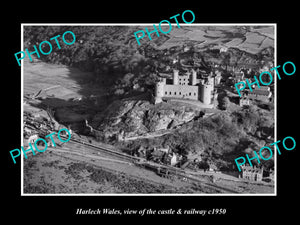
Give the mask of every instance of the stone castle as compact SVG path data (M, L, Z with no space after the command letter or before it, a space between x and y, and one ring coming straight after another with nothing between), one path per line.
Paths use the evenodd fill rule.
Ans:
M169 83L166 78L161 78L159 82L156 83L154 101L156 105L164 100L162 99L181 99L188 100L201 101L205 107L209 108L213 108L213 102L215 97L214 86L220 83L220 75L214 77L210 76L204 79L197 79L197 72L193 69L191 73L188 73L183 75L179 75L179 70L173 70L173 79Z

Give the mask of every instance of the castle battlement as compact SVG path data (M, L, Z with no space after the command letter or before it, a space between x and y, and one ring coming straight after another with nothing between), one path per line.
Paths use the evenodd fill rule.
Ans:
M213 101L214 85L214 78L210 77L205 80L203 79L197 79L197 71L193 70L189 73L183 75L179 75L179 71L174 69L173 74L173 78L171 84L167 84L166 78L162 78L156 83L155 92L155 104L162 102L163 98L184 99L201 101L204 105L211 105Z

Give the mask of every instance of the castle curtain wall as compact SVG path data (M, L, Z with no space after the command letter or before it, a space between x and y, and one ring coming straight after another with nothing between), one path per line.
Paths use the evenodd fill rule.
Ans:
M171 97L189 99L194 100L198 100L198 86L193 86L175 85L164 85L164 92L163 90L164 97Z

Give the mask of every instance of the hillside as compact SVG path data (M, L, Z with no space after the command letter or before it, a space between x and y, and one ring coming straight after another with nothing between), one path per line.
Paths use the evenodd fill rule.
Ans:
M41 56L40 60L58 66L60 63L62 76L51 85L65 84L65 90L51 91L43 97L41 105L47 105L55 109L55 116L58 121L67 125L72 125L73 129L84 134L90 134L84 124L84 120L88 120L94 129L98 130L97 138L104 142L119 145L125 151L132 153L141 148L151 151L155 147L168 146L184 155L191 155L216 164L219 169L232 169L235 157L257 150L264 145L267 137L274 137L274 111L271 107L256 103L251 107L243 108L236 106L234 97L230 98L231 109L226 111L220 111L216 115L203 117L203 112L189 107L166 103L155 107L151 101L155 82L158 78L159 73L171 73L170 67L177 56L185 63L195 60L201 69L208 71L216 64L226 67L230 66L238 68L251 68L254 74L262 65L272 62L274 57L272 27L239 27L185 26L181 29L175 29L167 35L156 37L151 41L146 39L141 42L141 47L137 45L133 33L143 27L137 26L33 26L24 28L25 47L31 48L33 43L37 44L54 36L70 30L76 35L76 42L69 46L64 46L60 49L53 45L53 52L46 56ZM118 137L131 138L162 130L171 131L155 138L144 138L123 142L118 141ZM25 89L35 90L32 86L37 85L35 76L35 81L28 80L25 84ZM47 82L40 81L38 89L45 87ZM268 167L272 167L273 160L263 163ZM85 77L77 75L79 70L85 72ZM68 84L64 77L76 81ZM220 53L220 48L226 47L226 51ZM72 100L79 98L78 103ZM40 73L45 74L45 70Z
M212 116L202 116L206 113L188 107L165 103L156 107L145 101L126 101L119 103L113 102L103 113L98 113L93 119L94 125L100 132L100 140L106 142L118 145L118 138L142 137L146 133L157 133L162 130L169 130L163 135L159 135L154 138L138 138L120 143L120 148L134 155L141 148L151 152L154 148L169 147L180 154L188 156L190 158L198 158L211 164L215 164L217 168L224 170L230 170L235 166L234 159L246 153L251 153L258 150L266 144L265 139L270 136L274 138L274 110L270 111L260 107L254 106L240 110L224 111L220 111ZM273 167L273 160L262 163L268 168Z
M111 86L117 82L127 82L126 74L132 74L131 80L125 85L130 86L132 82L136 82L147 89L147 85L151 85L154 79L147 79L148 76L155 76L156 71L165 71L167 65L171 65L173 60L177 55L181 55L183 59L187 59L191 57L195 59L201 59L205 58L205 62L215 62L219 64L227 64L233 66L249 67L257 66L273 60L274 41L272 35L274 33L273 27L229 26L182 26L182 28L173 28L171 32L166 35L154 36L152 41L146 38L142 39L142 43L139 47L134 37L134 32L145 27L143 26L29 26L25 26L24 31L25 48L33 49L34 42L37 45L44 40L48 40L52 37L63 33L69 29L76 35L76 39L75 43L69 46L63 46L60 50L54 43L52 53L45 56L41 54L41 60L57 64L62 64L78 68L85 71L94 73L94 81L99 84L103 84ZM221 47L226 47L229 51L218 54ZM182 51L183 47L187 47L191 50L187 53ZM138 82L142 78L145 82Z

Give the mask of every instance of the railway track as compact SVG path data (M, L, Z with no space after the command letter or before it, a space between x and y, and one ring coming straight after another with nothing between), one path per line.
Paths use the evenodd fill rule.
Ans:
M86 158L88 158L96 160L101 160L113 162L126 164L131 165L133 165L133 163L121 160L114 159L105 157L98 156L96 155L83 153L78 151L72 151L74 150L70 151L69 149L57 149L56 148L55 153L58 152L60 152L64 154L66 153L68 154L72 154L80 156Z
M56 150L65 153L74 154L90 158L101 160L105 160L117 162L121 163L125 162L129 162L138 165L152 168L156 173L159 168L163 168L170 172L170 174L182 179L204 186L212 188L221 192L232 193L238 193L236 191L218 186L212 183L209 183L204 181L192 174L190 174L186 171L182 169L177 168L152 162L148 162L141 158L129 155L116 150L110 149L106 147L97 146L87 142L81 139L79 137L75 139L73 138L68 142L78 145L86 146L89 148L85 148L85 151L83 152L73 150L71 151L67 149L58 149ZM92 153L92 151L105 153L111 155L120 159L120 160L111 159L94 155L88 153ZM47 110L48 115L58 128L60 124L56 121L53 115L53 111L49 108Z
M106 148L99 146L94 145L83 141L79 141L71 138L69 142L78 143L76 144L87 146L91 148L96 152L98 151L107 153L108 154L116 156L123 159L134 162L135 161L141 160L142 159L134 156L131 156L127 154L114 150Z
M228 188L221 187L212 183L206 182L202 180L198 177L193 174L191 174L184 170L179 168L175 168L170 166L147 161L143 158L138 157L129 155L115 150L95 145L88 143L83 140L79 140L72 138L69 142L73 143L77 145L88 146L88 152L85 148L85 153L81 153L75 150L73 154L81 155L84 157L93 158L93 159L113 161L120 163L127 163L134 164L138 166L141 166L145 168L150 169L157 173L158 168L167 170L170 175L192 183L198 184L204 187L211 188L218 191L222 193L240 193ZM93 155L87 153L92 150L95 153L99 152L114 156L123 160L110 159L98 156ZM72 154L72 151L67 151L71 154Z
M73 154L82 156L86 158L90 158L95 159L94 156L79 154L78 154L77 150L75 153L73 152L62 150L57 151L57 148L54 152L53 150L53 154L59 155L61 157L69 159L69 158L65 153L69 154ZM157 186L162 185L169 188L174 188L173 186L165 183L163 184L157 181L147 179L139 176L133 175L131 173L130 177L146 182L157 185ZM92 163L91 166L96 169L100 169L108 172L115 173L117 171L115 170ZM102 160L106 160L119 163L123 163L133 165L132 163L127 162L118 160L114 160L102 157L99 157ZM58 152L64 153L62 154L58 154ZM96 157L97 160L99 158L97 157ZM117 172L118 173L123 173L121 172Z

